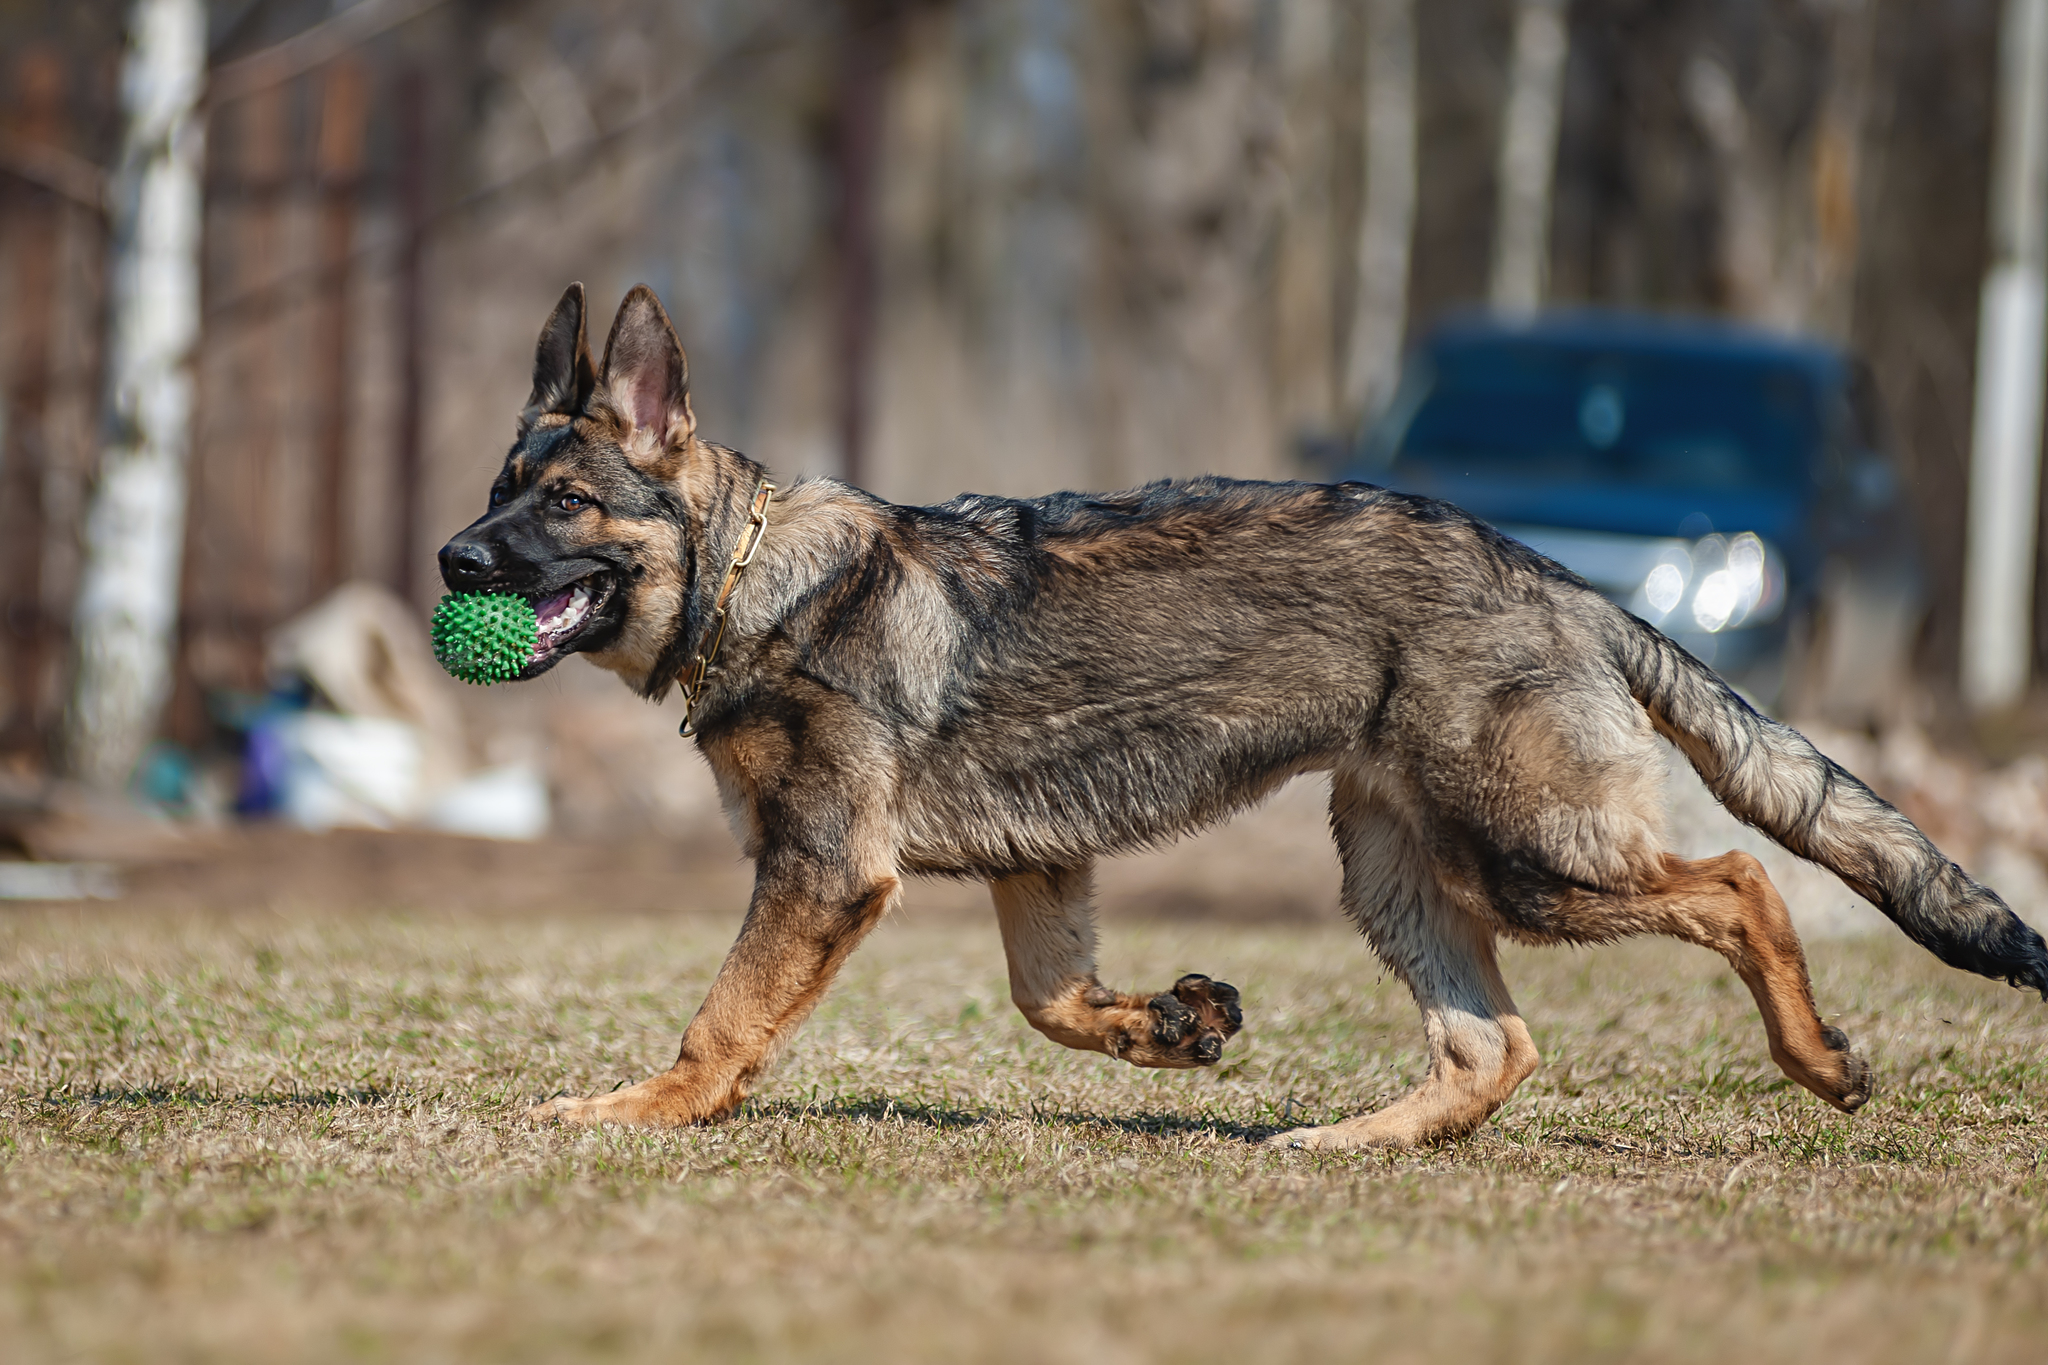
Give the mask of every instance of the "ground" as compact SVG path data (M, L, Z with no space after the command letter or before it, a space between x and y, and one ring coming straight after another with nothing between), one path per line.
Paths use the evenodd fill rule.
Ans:
M1248 1026L1212 1072L1143 1072L1045 1043L1008 1006L995 926L945 890L915 885L751 1103L731 1122L673 1134L533 1130L520 1111L547 1092L599 1090L662 1066L735 928L736 904L659 914L364 905L349 911L149 902L7 910L0 925L0 1333L9 1360L730 1360L1509 1361L2035 1361L2048 1334L2048 1006L1949 970L1893 935L1812 944L1821 1009L1870 1054L1879 1096L1852 1119L1780 1078L1747 995L1711 955L1671 943L1509 952L1506 964L1546 1067L1470 1142L1420 1152L1337 1156L1260 1149L1259 1136L1383 1103L1416 1077L1423 1057L1412 1004L1335 917L1256 924L1108 916L1105 977L1137 987L1204 970L1243 988Z

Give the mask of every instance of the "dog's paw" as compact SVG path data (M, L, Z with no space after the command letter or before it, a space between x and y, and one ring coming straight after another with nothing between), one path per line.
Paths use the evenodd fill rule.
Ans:
M683 1127L725 1116L744 1099L744 1091L731 1082L705 1084L701 1077L674 1070L588 1099L561 1095L527 1109L525 1116L530 1123L592 1128L605 1123L635 1128L667 1129Z
M1237 989L1200 974L1188 974L1177 981L1171 991L1153 996L1146 1004L1148 1036L1133 1040L1120 1055L1134 1064L1157 1067L1186 1067L1214 1065L1221 1057L1224 1043L1242 1027L1242 1013Z
M1870 1099L1875 1090L1875 1075L1867 1060L1853 1050L1847 1035L1834 1025L1822 1025L1822 1040L1834 1057L1833 1074L1817 1077L1818 1084L1808 1083L1821 1097L1845 1112L1853 1113Z
M538 1125L558 1125L568 1127L584 1127L595 1126L603 1122L605 1117L593 1100L567 1096L557 1096L527 1109L524 1115L525 1121Z
M1265 1138L1260 1145L1269 1148L1303 1151L1346 1152L1385 1148L1401 1149L1416 1145L1413 1136L1394 1124L1375 1126L1369 1122L1354 1120L1330 1125L1305 1127L1284 1131Z

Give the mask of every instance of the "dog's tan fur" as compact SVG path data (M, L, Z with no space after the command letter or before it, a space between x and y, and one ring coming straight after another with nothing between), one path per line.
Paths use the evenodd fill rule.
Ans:
M1448 506L1367 487L1189 482L1114 494L896 507L823 479L781 491L697 713L698 739L758 876L743 929L667 1072L610 1095L541 1104L537 1119L675 1125L720 1116L738 1104L911 874L981 877L991 885L1018 1009L1052 1041L1154 1068L1212 1064L1240 1022L1235 990L1197 974L1149 996L1098 981L1090 874L1098 857L1166 841L1252 804L1298 773L1329 771L1345 911L1417 998L1431 1061L1419 1086L1381 1112L1276 1139L1321 1148L1422 1143L1471 1132L1538 1066L1536 1050L1497 967L1496 942L1586 943L1667 933L1721 952L1757 998L1773 1058L1797 1082L1846 1111L1870 1096L1869 1070L1816 1015L1802 951L1777 890L1745 854L1686 863L1663 850L1658 733L1675 740L1730 810L1846 878L1945 961L2048 991L2048 948L1905 820L1790 730L1755 714L1682 650L1560 568ZM529 675L578 650L658 698L704 646L711 602L762 469L696 435L681 350L653 294L637 289L620 308L601 367L590 365L577 286L543 329L530 404L486 515L442 552L449 585L548 595L578 584L603 604L573 640L532 663Z

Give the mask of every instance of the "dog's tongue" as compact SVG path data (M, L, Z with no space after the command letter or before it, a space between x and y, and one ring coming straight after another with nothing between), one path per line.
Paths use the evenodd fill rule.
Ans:
M537 603L535 609L538 627L533 657L537 661L582 626L591 605L590 593L582 584L577 584Z

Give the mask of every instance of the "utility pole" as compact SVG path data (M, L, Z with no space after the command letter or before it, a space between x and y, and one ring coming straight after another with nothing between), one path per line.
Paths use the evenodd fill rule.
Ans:
M111 191L110 297L102 458L84 527L84 556L75 612L78 663L66 732L66 757L72 772L95 787L117 790L125 784L154 732L169 685L178 603L194 393L191 354L199 332L199 281L204 125L199 103L205 81L206 17L203 0L134 0L121 82L125 132Z
M1981 712L2019 702L2029 682L2043 411L2044 354L2044 259L2048 253L2048 90L2048 0L2006 0L1999 36L1999 104L1990 201L1991 261L1981 293L1965 564L1961 680L1966 702Z
M1564 0L1519 0L1508 91L1503 112L1497 172L1497 207L1489 295L1493 309L1511 315L1531 315L1540 307L1546 282L1549 246L1548 241L1563 80L1569 43Z
M1357 242L1357 284L1346 352L1344 404L1352 420L1370 421L1389 397L1398 374L1406 328L1412 239L1417 205L1417 105L1414 0L1368 0L1365 6L1364 187Z

